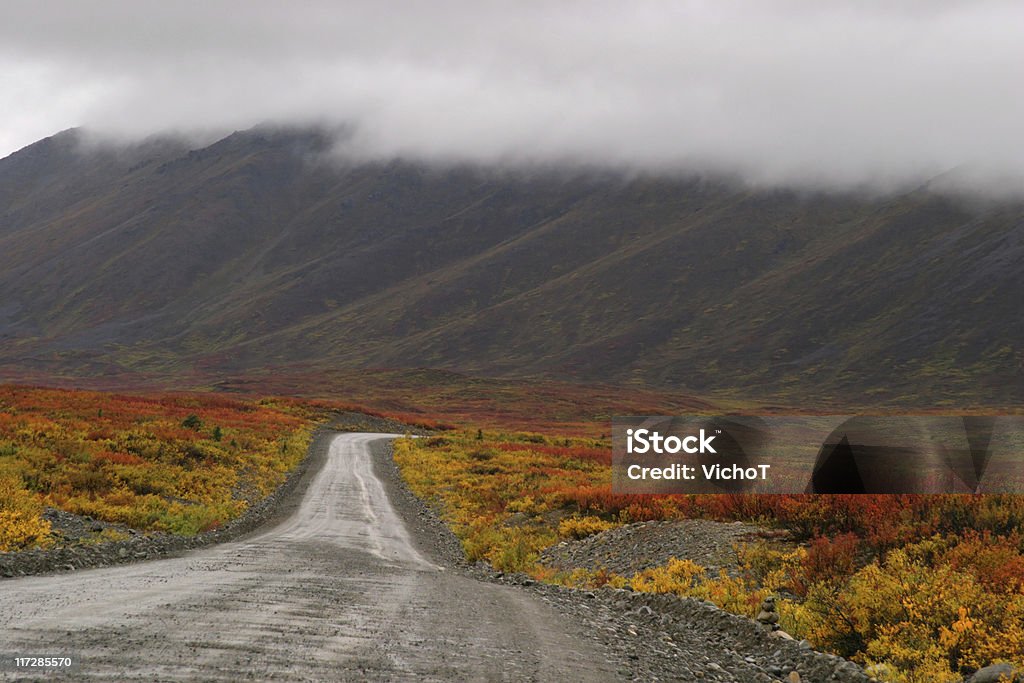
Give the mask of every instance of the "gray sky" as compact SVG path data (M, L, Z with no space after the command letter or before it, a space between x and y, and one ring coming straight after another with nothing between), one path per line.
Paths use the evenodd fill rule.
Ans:
M723 0L660 2L434 0L430 2L108 1L0 2L0 156L63 128L80 125L126 137L166 130L229 130L266 122L352 124L351 154L510 163L562 162L610 164L650 170L696 169L739 173L753 182L848 185L914 183L954 169L954 176L1024 189L1024 3L1019 0Z

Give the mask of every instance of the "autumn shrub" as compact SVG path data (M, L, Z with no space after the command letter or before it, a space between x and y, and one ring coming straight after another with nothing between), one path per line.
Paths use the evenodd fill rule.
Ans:
M485 560L496 569L508 572L531 571L541 550L558 540L553 531L541 529L525 529L521 527L495 527L483 520L475 526L479 527L464 538L464 547L467 557L471 561Z
M9 474L0 474L0 552L12 551L43 544L48 540L51 526L49 522L41 517L43 508L37 496L24 489L19 479Z
M987 589L998 592L1024 593L1024 546L1019 532L1005 537L986 532L968 532L940 556L942 560L949 563L954 569L971 574Z
M637 573L630 579L630 586L637 591L656 593L675 593L679 595L690 595L697 584L702 583L705 577L705 569L700 565L690 560L672 558L663 566L644 570Z
M832 538L826 537L818 537L809 542L798 566L793 572L792 587L798 593L805 593L808 587L816 583L841 582L855 573L858 567L858 557L861 546L860 538L854 534L849 532Z
M904 673L892 680L903 682L958 680L956 675L968 673L993 661L1005 660L1020 661L1024 650L1024 593L995 593L987 590L971 574L958 571L947 564L929 566L912 558L902 550L894 550L884 560L871 563L852 576L842 591L834 592L822 601L820 595L810 594L808 600L821 612L822 618L814 637L825 643L862 642L857 652L846 653L865 662L883 662Z
M47 505L144 530L191 534L219 526L243 513L251 503L271 492L300 461L311 438L316 411L291 402L260 401L254 402L203 395L126 396L114 394L0 386L0 470L19 485L20 494L5 495L0 547L29 547L44 540L47 532L31 510L15 509L10 501L29 501L40 509ZM217 426L202 430L204 424Z
M791 592L794 590L794 583L808 552L805 547L780 547L773 543L760 541L739 543L734 548L737 555L737 565L745 579L752 585L767 587L773 590L784 589Z
M559 524L558 529L559 536L564 538L581 539L610 529L616 526L614 523L595 517L588 516L584 517L578 516L573 516L562 520Z
M688 559L671 558L665 565L640 571L628 579L628 585L635 591L658 593L671 593L681 597L690 597L710 602L728 611L749 616L756 614L757 608L770 591L763 587L751 585L741 577L732 576L722 569L716 576L709 576L704 567Z
M517 448L502 448L491 442L478 440L474 432L423 439L403 439L395 441L395 458L412 490L425 499L434 503L459 537L470 561L485 560L504 571L533 571L541 550L559 540L559 521L578 511L565 494L595 480L602 468L599 462L585 456L577 461L577 467L563 468L564 453L549 451L542 437L529 435L515 441ZM593 440L572 441L582 451L595 448Z

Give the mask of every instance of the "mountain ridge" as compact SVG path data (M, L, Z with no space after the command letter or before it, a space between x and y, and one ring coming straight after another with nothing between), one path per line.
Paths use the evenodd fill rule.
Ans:
M458 372L630 385L795 403L945 405L1008 405L1024 399L1024 331L1015 296L1024 260L1024 208L1018 203L968 202L922 190L883 197L755 189L720 179L551 169L517 170L331 160L329 135L317 130L262 128L238 132L197 148L167 136L117 148L83 144L80 131L64 131L0 161L0 367L32 362L69 372L195 373L215 379L275 368L434 367Z

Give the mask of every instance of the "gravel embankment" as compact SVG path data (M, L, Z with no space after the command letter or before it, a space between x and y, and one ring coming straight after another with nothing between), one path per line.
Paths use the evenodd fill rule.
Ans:
M622 576L628 576L645 569L664 565L671 558L692 560L716 574L719 569L729 570L735 567L737 559L735 545L771 539L776 542L780 537L777 533L743 522L721 522L710 520L692 519L677 521L653 521L630 524L593 535L580 540L563 542L544 551L541 557L541 563L554 568L569 571L579 568L594 570L602 568Z

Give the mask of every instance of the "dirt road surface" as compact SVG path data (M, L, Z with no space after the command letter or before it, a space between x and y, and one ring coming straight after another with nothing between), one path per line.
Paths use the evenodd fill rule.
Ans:
M342 434L331 439L326 459L292 514L275 527L244 539L170 559L124 566L4 581L0 587L0 655L72 655L79 663L62 677L75 680L271 680L390 681L394 680L571 681L616 680L616 670L581 626L530 593L444 569L418 550L374 470L369 445L388 436L380 434ZM62 675L14 672L10 667L0 670L0 677L54 680Z

